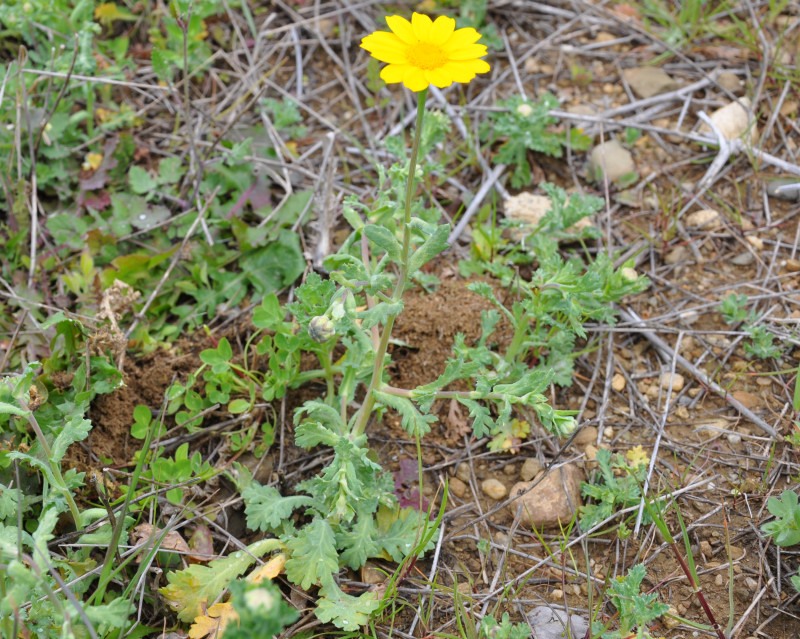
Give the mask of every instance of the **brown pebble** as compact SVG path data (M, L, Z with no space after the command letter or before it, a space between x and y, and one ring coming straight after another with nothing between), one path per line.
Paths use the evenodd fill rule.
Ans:
M580 446L596 442L598 433L597 428L593 426L587 426L578 431L573 441L575 445Z
M619 392L623 391L626 387L626 378L622 375L618 373L612 377L611 386L614 391Z
M467 493L468 485L457 477L452 477L449 481L448 485L450 493L455 496L459 498L463 498Z
M520 477L522 481L530 481L536 477L542 469L542 465L536 458L527 458L524 462L520 471Z
M481 484L481 488L485 495L495 500L502 500L507 494L507 487L495 478L487 478Z
M471 470L469 465L465 461L458 464L456 471L456 477L465 483L469 483L471 476Z

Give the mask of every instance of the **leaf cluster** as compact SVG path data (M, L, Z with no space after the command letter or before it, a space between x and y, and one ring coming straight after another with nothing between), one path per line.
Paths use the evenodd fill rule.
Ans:
M783 491L779 497L770 497L766 503L769 511L776 519L761 526L761 530L770 536L778 546L785 547L800 544L800 505L797 493L788 489Z
M669 611L669 606L659 601L656 593L641 593L641 585L646 574L646 570L643 564L637 564L631 568L625 576L614 579L606 592L618 613L618 630L609 631L599 622L593 623L592 633L596 633L604 639L652 639L648 625Z
M530 151L541 153L554 157L562 157L564 147L569 146L578 152L589 148L591 140L577 129L571 129L567 132L554 130L559 120L549 113L560 105L558 101L551 93L545 93L536 101L531 101L521 96L515 96L499 103L501 110L490 114L490 119L481 128L481 139L490 144L501 142L494 159L497 164L508 164L514 166L511 181L513 188L520 188L531 183L532 177L528 155Z
M623 509L638 505L642 496L641 488L646 472L646 466L642 464L631 464L620 454L613 454L608 449L600 448L597 453L598 472L594 481L590 483L584 482L581 487L582 496L592 498L592 503L583 505L580 509L579 523L582 530L587 531ZM642 520L649 524L652 519L646 510Z

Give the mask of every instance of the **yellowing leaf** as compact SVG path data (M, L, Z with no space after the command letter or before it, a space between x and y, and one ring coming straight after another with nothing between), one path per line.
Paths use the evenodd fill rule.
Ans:
M641 445L637 445L626 452L626 458L628 461L628 465L632 468L647 465L651 460Z
M206 637L213 639L223 636L226 627L229 623L238 621L239 618L231 602L213 604L207 611L207 615L200 615L195 618L193 623L188 632L189 639L202 639Z
M116 21L122 20L129 21L136 20L136 17L124 9L120 9L115 3L111 2L99 4L95 9L94 16L99 22L105 26L108 26L112 24Z
M271 580L278 576L284 569L287 559L286 554L279 553L266 562L264 565L257 568L248 575L247 581L254 584L258 584L265 580Z

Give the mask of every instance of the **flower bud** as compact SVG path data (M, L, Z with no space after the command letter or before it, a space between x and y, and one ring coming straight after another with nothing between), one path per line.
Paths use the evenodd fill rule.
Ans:
M624 279L630 282L634 282L639 278L638 274L636 270L630 267L625 267L621 269L620 273Z
M308 331L309 335L315 342L322 343L333 337L335 333L335 329L333 321L326 316L322 315L323 316L317 316L311 319L308 326Z
M531 105L527 103L521 103L516 108L516 113L523 117L530 117L533 112L533 109Z

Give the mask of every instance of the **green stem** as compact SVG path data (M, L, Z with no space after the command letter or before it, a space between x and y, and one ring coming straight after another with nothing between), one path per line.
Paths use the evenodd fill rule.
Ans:
M408 266L411 240L411 230L410 226L412 199L415 193L416 182L415 177L419 151L427 89L417 93L417 111L414 137L411 149L404 206L403 225L403 237L398 277L392 297L392 302L400 301L409 278ZM374 392L381 386L386 354L397 314L388 317L382 331L375 356L372 376L354 426L353 435L357 436L364 433L375 404Z
M326 397L327 403L333 404L335 400L335 395L334 374L332 366L332 362L329 350L322 349L318 354L318 358L323 368L326 382Z

